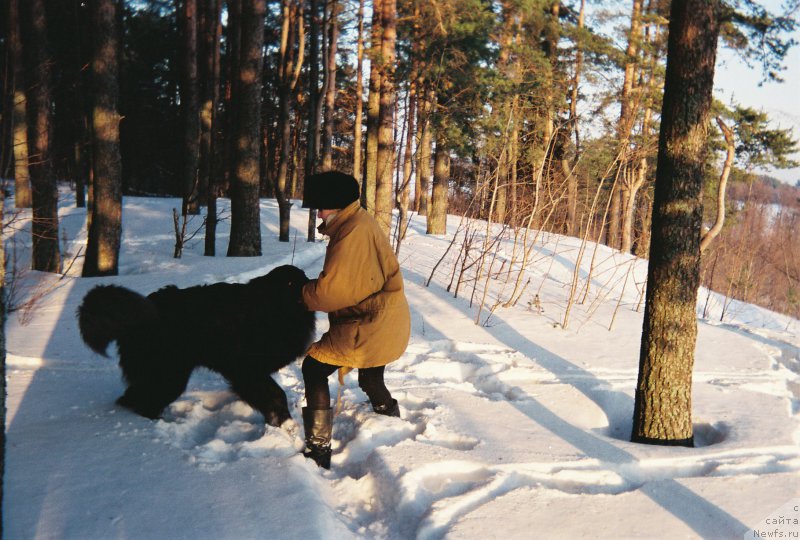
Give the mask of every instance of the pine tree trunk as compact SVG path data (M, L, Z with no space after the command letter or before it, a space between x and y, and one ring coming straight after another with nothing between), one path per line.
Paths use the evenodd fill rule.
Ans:
M634 98L634 88L639 66L639 52L641 39L642 15L643 0L633 0L630 25L626 55L626 62L622 89L620 97L620 115L617 127L618 149L619 158L618 171L613 189L611 204L609 208L607 246L624 250L625 239L621 237L626 234L630 235L630 231L624 231L624 225L625 213L629 204L624 195L626 190L630 191L625 184L626 174L630 175L629 169L635 167L629 152L630 139L636 114L637 105Z
M320 122L319 99L319 64L320 60L319 47L320 28L318 0L309 0L309 52L308 56L309 72L309 95L307 144L305 166L305 172L306 176L313 174L317 171L319 132L321 128ZM307 226L307 242L313 242L316 238L316 229L317 213L316 209L309 209L309 214Z
M183 193L182 216L199 214L199 193L200 117L200 100L198 82L198 17L197 0L178 0L179 18L183 35L182 74L180 90L181 100L181 111L183 127L183 156L182 179Z
M227 256L261 256L261 248L259 185L260 181L260 122L263 31L266 8L265 0L243 0L240 21L241 48L235 86L236 92L233 98L233 106L236 110L234 168L234 176L231 182L231 231Z
M328 41L325 74L326 83L324 121L324 126L322 142L322 160L321 167L322 171L330 171L333 167L333 152L334 112L336 93L336 79L337 67L336 62L338 43L338 16L339 8L336 0L330 0L330 16L328 26Z
M406 121L407 121L405 146L403 160L402 184L400 187L400 195L398 199L399 214L400 212L398 227L398 240L396 246L396 252L399 253L399 249L401 242L405 237L406 230L408 226L408 217L410 198L410 187L413 168L413 158L416 110L416 86L415 77L412 76L408 94L408 102L406 110Z
M636 387L632 437L633 442L691 446L693 442L691 407L691 382L697 331L696 310L700 263L700 235L702 220L701 194L717 42L719 31L719 1L674 0L671 7L666 75L662 110L652 223L652 235L638 382Z
M61 261L59 249L57 204L58 198L56 179L51 170L50 142L51 130L51 66L47 53L47 33L44 0L27 0L22 3L21 24L24 57L26 69L26 109L29 158L29 170L32 192L33 221L32 226L32 269L58 273Z
M117 275L121 235L122 193L122 176L120 150L118 100L119 93L118 70L118 45L116 15L116 4L114 0L94 0L91 4L92 13L93 45L92 74L94 103L92 116L93 128L93 152L94 162L92 215L83 272L84 276Z
M225 74L226 84L224 96L225 125L223 147L223 161L222 166L224 191L230 194L235 173L236 132L238 127L238 121L237 117L238 111L234 100L238 93L238 73L241 54L241 22L242 0L226 0L228 15L228 22L225 29L226 53L224 57L225 61Z
M419 194L416 207L419 215L424 216L428 215L431 199L431 158L433 137L430 119L435 100L435 95L432 89L425 89L422 85L419 96L418 130L419 134L418 163L417 171L418 183L417 187Z
M382 61L380 103L376 180L375 216L381 228L388 236L390 232L394 205L393 172L395 167L394 144L394 128L393 123L395 104L395 89L394 85L396 53L395 49L396 39L396 0L381 0L382 12L381 20L382 28Z
M20 36L19 0L9 0L8 9L8 56L12 65L10 71L12 75L13 97L12 123L15 187L15 208L30 208L32 204L32 193L29 173L25 86L22 42Z
M576 43L576 48L573 79L570 94L568 127L573 131L575 142L575 156L567 176L567 235L574 236L580 234L577 214L578 192L578 179L573 169L580 159L581 150L577 111L577 104L579 97L580 78L583 66L584 46L581 38ZM585 24L585 0L581 0L578 22L578 29L580 33L583 29Z
M511 215L512 223L515 227L520 214L518 190L518 172L519 150L519 114L518 97L514 96L512 100L512 109L513 119L510 136L509 147L509 156L510 166L508 191L510 195Z
M279 88L279 114L278 119L279 153L279 160L275 191L279 207L279 240L287 243L290 239L289 229L291 206L291 193L289 175L289 168L292 158L291 98L294 89L293 78L295 65L294 50L294 45L296 33L294 29L298 21L298 11L296 2L292 0L282 0L282 20L278 82ZM296 61L302 63L302 58Z
M726 157L718 184L717 195L717 212L715 217L715 221L711 228L702 235L701 240L700 249L701 253L705 251L714 239L721 231L724 225L726 204L725 203L726 186L735 157L735 142L733 130L726 125L722 118L718 116L716 120L718 126L723 135L726 145Z
M560 23L560 0L552 0L549 6L545 7L547 14L542 36L544 53L548 61L548 69L545 73L544 94L544 132L543 137L545 157L547 164L547 170L553 170L551 162L557 142L556 125L556 109L554 91L557 83L555 76L558 63L558 44L561 32Z
M633 244L633 235L636 205L638 192L645 183L647 172L647 158L640 158L637 168L635 161L630 163L630 170L625 172L627 175L623 197L624 204L622 216L621 241L620 251L627 253L631 252Z
M489 216L489 220L495 220L501 223L505 222L507 214L510 170L513 162L511 154L513 150L512 134L514 131L517 95L508 98L505 94L499 103L493 104L493 108L499 116L499 121L503 127L498 152L497 170L493 187L495 204L494 209L494 216ZM519 83L516 69L512 60L512 51L518 30L518 19L516 7L508 2L502 2L502 24L499 42L498 68L505 77L514 85Z
M86 107L87 97L91 95L90 82L87 70L82 69L91 57L90 29L89 8L79 0L70 3L69 12L71 30L78 36L70 45L67 57L68 65L73 74L73 83L66 92L66 102L62 107L68 118L68 142L69 154L70 178L75 182L75 198L77 207L86 208L86 186L88 182L90 136L88 125ZM56 110L60 107L56 103Z
M381 55L383 40L383 30L381 26L382 16L382 10L381 5L383 0L373 0L373 11L370 50L370 67L369 90L367 109L367 123L365 173L361 195L363 207L369 212L374 214L375 206L378 166L378 135L380 123L381 75Z
M434 161L434 173L431 200L427 221L427 234L443 235L446 234L446 223L448 203L448 190L450 167L450 158L445 139L441 133L437 132L437 137Z
M363 115L363 69L364 41L363 36L364 0L359 0L358 14L357 57L355 100L356 105L353 136L354 142L353 150L354 154L353 161L353 176L361 185L363 177L362 135Z
M216 256L217 197L216 166L215 151L216 147L217 105L219 101L221 14L222 0L201 0L203 8L202 38L203 48L201 56L202 62L201 88L202 92L200 154L200 190L205 196L207 211L205 226L204 256Z

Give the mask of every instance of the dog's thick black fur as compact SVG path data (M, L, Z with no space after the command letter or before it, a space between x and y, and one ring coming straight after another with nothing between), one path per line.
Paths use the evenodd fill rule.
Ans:
M219 283L180 289L174 286L165 287L145 297L125 288L112 285L95 287L87 294L78 310L80 333L86 344L94 351L105 356L110 341L117 341L120 366L128 386L118 403L145 417L157 418L167 406L181 395L193 370L201 365L224 375L237 395L263 414L267 423L277 427L290 417L285 393L270 375L302 355L313 337L315 326L315 314L306 309L300 300L302 287L308 280L303 270L286 264L244 284Z

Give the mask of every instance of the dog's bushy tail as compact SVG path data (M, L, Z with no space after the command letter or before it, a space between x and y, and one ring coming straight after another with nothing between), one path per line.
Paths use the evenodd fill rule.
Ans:
M80 333L84 342L96 353L107 356L106 350L110 342L132 337L139 335L144 339L148 339L147 333L156 330L158 322L158 313L155 305L147 298L135 292L120 286L108 285L95 287L87 293L77 311Z

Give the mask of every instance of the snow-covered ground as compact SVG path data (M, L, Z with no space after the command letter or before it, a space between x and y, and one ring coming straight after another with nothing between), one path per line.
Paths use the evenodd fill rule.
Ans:
M80 342L74 313L84 294L97 283L118 283L146 294L170 282L182 286L219 281L243 281L291 261L313 277L320 271L326 244L305 242L307 212L296 209L292 214L294 243L277 242L277 207L273 201L262 202L263 257L226 258L228 221L220 224L216 258L204 257L202 235L189 242L182 259L173 259L172 207L180 207L176 199L125 198L120 277L79 279L82 248L86 247L85 214L65 192L60 216L66 267L76 258L65 277L21 271L11 300L16 306L30 305L11 314L7 325L8 401L4 530L7 538L241 539L450 538L454 539L688 537L719 538L800 537L800 322L750 306L733 303L719 322L722 299L701 290L698 303L699 333L694 374L695 449L636 445L629 442L641 328L641 294L647 263L591 244L583 252L574 304L568 303L580 241L548 234L526 239L532 250L512 306L497 305L511 297L517 280L522 238L498 244L485 300L484 279L462 283L457 299L447 290L462 243L460 235L437 267L461 224L451 215L448 237L426 237L424 218L415 217L400 254L412 315L412 340L405 355L387 369L387 384L401 404L402 419L374 416L353 375L348 376L335 420L332 471L322 471L300 455L302 430L265 429L262 418L228 390L219 375L196 371L185 394L157 422L141 418L114 405L123 388L116 362L94 355ZM24 213L6 233L7 254L20 270L28 267L30 244ZM276 375L288 394L293 416L299 423L303 391L299 361ZM485 225L475 223L478 244ZM318 330L328 325L321 315Z

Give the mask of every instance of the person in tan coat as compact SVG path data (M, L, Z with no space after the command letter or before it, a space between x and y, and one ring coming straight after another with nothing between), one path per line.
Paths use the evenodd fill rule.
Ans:
M340 368L343 373L357 368L359 385L367 395L375 413L400 417L398 404L386 387L384 381L384 366L400 357L405 351L410 335L410 315L399 264L386 235L380 228L376 220L360 206L358 184L354 177L341 172L331 171L310 176L306 180L306 195L302 206L319 209L319 216L323 221L318 230L329 238L322 273L303 287L302 300L308 309L328 313L330 328L309 350L302 366L307 405L302 409L307 444L305 454L323 468L330 468L332 420L328 377Z

